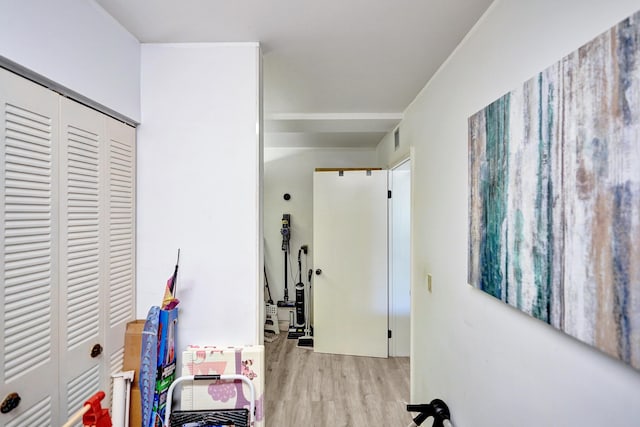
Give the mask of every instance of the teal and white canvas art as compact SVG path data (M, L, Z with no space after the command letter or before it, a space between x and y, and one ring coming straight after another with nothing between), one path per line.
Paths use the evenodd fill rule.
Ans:
M469 283L513 306L640 370L640 11L599 36L469 118Z

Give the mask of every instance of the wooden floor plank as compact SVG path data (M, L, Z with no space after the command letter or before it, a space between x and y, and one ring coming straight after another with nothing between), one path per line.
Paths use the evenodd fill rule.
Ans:
M369 426L402 427L409 424L411 417L405 410L405 404L409 399L409 358L375 358L314 353L312 349L296 348L296 340L288 340L285 334L281 334L273 343L265 343L266 375L265 405L266 427L346 427Z

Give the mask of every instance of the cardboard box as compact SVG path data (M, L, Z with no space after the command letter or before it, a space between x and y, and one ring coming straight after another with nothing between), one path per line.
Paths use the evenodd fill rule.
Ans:
M146 320L135 320L128 323L126 327L125 337L124 360L123 371L135 370L134 379L132 384L132 388L139 388L139 375L141 351L142 333L144 326Z
M123 371L134 370L134 379L131 386L130 397L129 426L141 426L142 422L141 403L141 392L139 386L139 374L142 339L142 332L144 328L145 320L135 320L128 323L126 327L125 336L124 358Z
M129 423L128 425L132 427L137 427L142 425L141 400L141 390L137 387L131 389L130 394L130 402Z

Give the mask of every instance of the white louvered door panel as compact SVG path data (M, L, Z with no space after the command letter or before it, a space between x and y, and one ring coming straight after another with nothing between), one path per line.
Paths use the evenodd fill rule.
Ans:
M58 418L58 326L57 297L58 279L57 246L58 229L56 208L58 195L55 183L59 126L58 97L55 93L0 68L0 102L2 113L0 124L1 157L0 166L1 187L0 192L2 215L0 230L3 239L0 248L0 272L2 279L0 314L0 400L10 393L18 393L21 399L17 408L6 414L0 414L0 425L15 427L37 425L56 425Z
M60 344L61 358L60 373L61 412L69 416L82 407L87 398L99 390L108 390L106 376L108 359L103 354L91 357L92 348L96 345L105 346L104 331L105 319L104 310L106 298L106 269L104 253L105 237L105 190L104 152L106 148L104 115L62 97L61 104L60 218L60 288L61 296L60 315L62 328Z
M108 212L108 251L108 309L105 347L108 351L107 357L112 361L110 374L122 371L125 329L128 322L135 319L135 179L135 128L107 117L108 152L107 156L108 178L107 198Z

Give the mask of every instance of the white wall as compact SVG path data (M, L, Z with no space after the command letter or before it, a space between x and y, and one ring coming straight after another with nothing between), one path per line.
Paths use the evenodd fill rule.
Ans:
M640 372L467 285L468 182L467 163L467 118L474 113L640 8L639 0L598 1L564 0L497 0L408 109L402 124L402 150L393 154L392 138L388 135L377 149L381 162L391 164L406 155L411 145L416 149L413 164L414 203L413 218L412 349L411 379L413 401L424 402L439 396L449 404L456 427L511 426L637 426L640 418ZM426 292L425 277L427 273L433 274L433 293Z
M140 50L138 41L108 14L91 0L0 0L0 55L48 79L137 122L140 120Z
M290 300L295 300L294 286L297 281L297 254L301 245L309 244L308 268L312 268L313 258L313 175L315 168L326 167L378 167L375 149L355 148L351 149L313 148L265 148L264 155L265 160L264 171L264 219L265 261L272 298L275 302L284 298L284 257L281 249L282 237L280 233L282 214L287 213L291 214L292 237L290 242L292 267L288 285ZM307 283L305 266L303 257L303 281ZM283 199L285 192L292 196L288 202Z
M181 249L180 270L177 291L181 302L179 348L189 344L230 345L257 344L262 336L260 316L262 272L260 197L261 143L258 135L260 86L260 49L256 43L232 44L142 44L142 122L138 135L137 266L137 316L144 319L150 306L160 304L165 284L173 269L177 248Z

